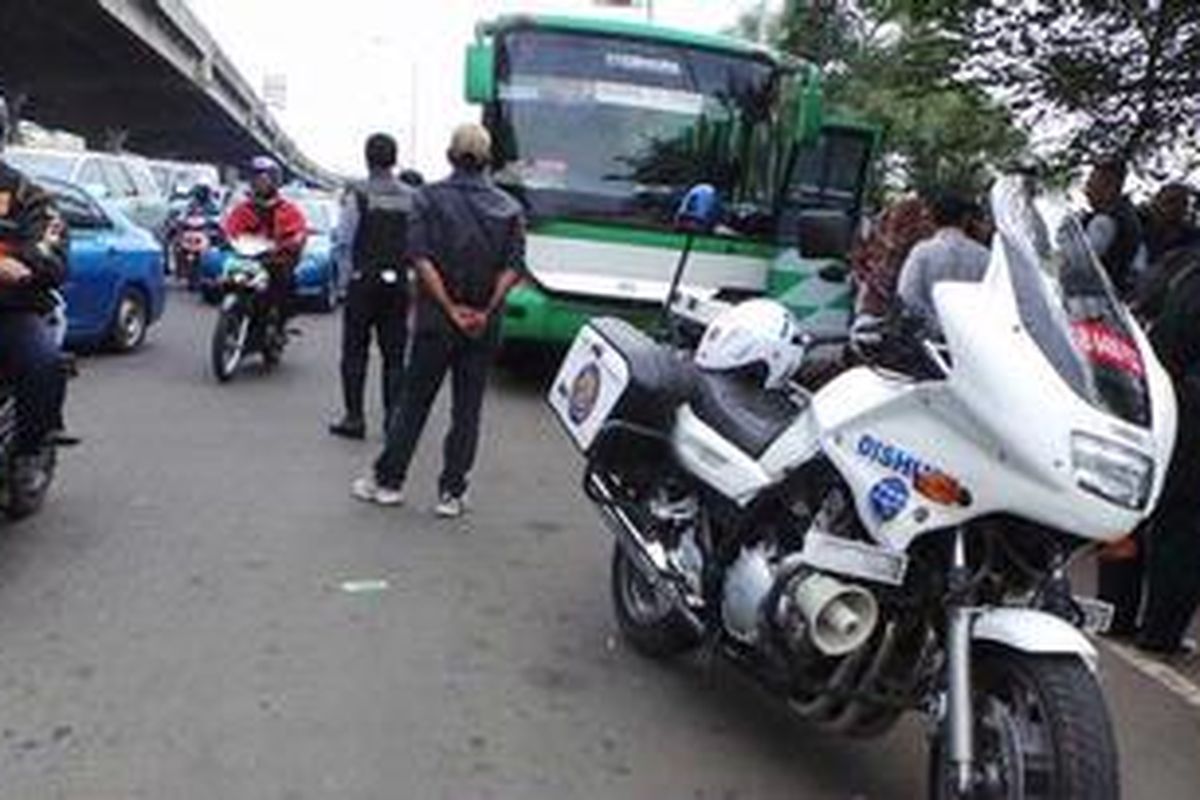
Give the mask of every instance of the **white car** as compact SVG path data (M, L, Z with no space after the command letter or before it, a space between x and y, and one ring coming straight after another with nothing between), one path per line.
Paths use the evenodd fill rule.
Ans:
M35 178L43 176L81 185L92 194L116 207L137 224L161 239L167 218L168 206L167 199L159 189L147 162L140 157L129 154L119 154L83 151L24 148L10 148L5 151L5 160L17 169Z

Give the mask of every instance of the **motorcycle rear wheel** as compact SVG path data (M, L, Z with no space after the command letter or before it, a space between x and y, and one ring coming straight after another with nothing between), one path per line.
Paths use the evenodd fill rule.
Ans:
M236 372L245 353L247 343L249 319L237 305L230 308L221 307L213 333L211 345L211 361L214 374L219 382L224 383L229 381Z
M1106 703L1096 678L1078 657L1033 655L1000 648L979 649L973 668L976 761L981 781L968 800L1116 800L1120 797L1117 750ZM943 736L937 737L930 752L929 800L958 800L963 797L954 787L953 772L944 756Z
M611 567L611 588L615 614L621 633L641 655L657 659L664 659L679 655L693 648L700 642L692 629L677 609L673 608L655 589L618 545L614 545L614 550Z
M8 473L5 478L6 500L4 511L11 520L19 520L30 516L38 511L44 502L55 475L57 460L57 450L52 446L47 445L38 456L41 477L36 486L30 490L20 487L13 474L13 468L11 458L4 467Z

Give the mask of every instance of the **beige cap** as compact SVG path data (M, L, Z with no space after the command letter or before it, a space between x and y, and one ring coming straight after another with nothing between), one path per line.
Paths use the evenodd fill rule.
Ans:
M470 157L482 164L488 163L491 158L492 141L489 132L481 125L477 123L465 123L456 127L452 135L449 151L450 158Z

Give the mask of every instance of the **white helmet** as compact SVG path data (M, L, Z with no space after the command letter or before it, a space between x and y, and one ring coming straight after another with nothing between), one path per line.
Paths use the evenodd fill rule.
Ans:
M708 326L697 350L694 361L702 370L718 372L735 370L761 363L765 369L764 388L771 389L779 388L798 367L803 355L803 348L795 342L798 327L791 313L781 303L766 299L754 299L739 304L722 312Z

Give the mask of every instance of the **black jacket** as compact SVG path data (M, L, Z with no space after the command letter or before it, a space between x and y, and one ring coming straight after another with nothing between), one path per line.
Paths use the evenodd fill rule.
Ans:
M28 280L18 285L0 285L0 311L18 311L45 312L54 305L49 292L60 287L65 282L67 267L67 233L66 226L50 195L5 163L0 155L0 254L22 262L33 274Z
M484 174L457 170L447 179L425 186L418 195L409 232L408 249L410 260L429 259L437 269L451 298L474 308L484 308L490 300L498 279L505 270L525 271L525 219L521 205ZM440 307L423 289L417 296L417 331L442 333L455 330ZM497 315L492 318L486 338L494 339L498 336L500 319Z
M1192 502L1200 507L1200 495L1195 490L1195 481L1200 478L1200 330L1195 322L1200 316L1200 258L1189 264L1181 266L1171 279L1161 310L1154 320L1150 332L1150 338L1157 355L1172 379L1176 394L1178 414L1178 431L1167 492L1172 495L1178 490L1189 496Z

